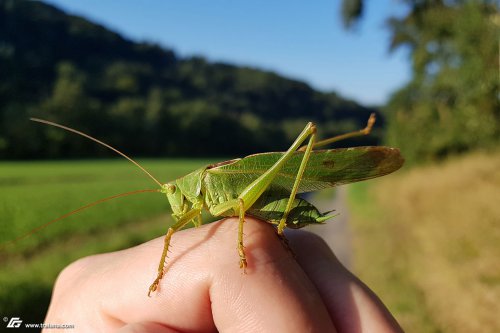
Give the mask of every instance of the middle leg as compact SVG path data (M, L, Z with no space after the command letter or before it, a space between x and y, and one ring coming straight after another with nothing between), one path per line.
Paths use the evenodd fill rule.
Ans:
M238 198L223 203L211 208L210 211L214 216L219 216L231 210L239 217L238 246L238 251L240 258L240 267L245 268L247 264L243 243L243 228L245 212L252 206L269 187L285 164L287 163L301 144L309 138L308 145L300 166L297 177L295 179L291 194L278 229L278 234L283 238L283 230L286 225L286 218L292 206L304 171L311 151L314 144L316 129L314 124L308 123L304 129L291 146L270 168L250 184L239 194Z

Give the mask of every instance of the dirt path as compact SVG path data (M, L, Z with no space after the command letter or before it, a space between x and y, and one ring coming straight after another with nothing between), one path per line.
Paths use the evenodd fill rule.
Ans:
M320 199L314 198L311 200L321 212L327 211L335 209L338 216L327 221L325 225L307 226L306 230L316 233L324 239L339 259L348 269L352 267L352 254L351 231L349 227L349 213L346 200L347 192L345 186L341 186L337 188L336 195L332 198Z

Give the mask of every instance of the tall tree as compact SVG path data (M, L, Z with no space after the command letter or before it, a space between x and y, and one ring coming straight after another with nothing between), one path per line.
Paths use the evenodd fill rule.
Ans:
M407 47L410 51L413 75L411 81L393 94L386 107L386 111L389 117L388 140L404 149L406 156L412 161L433 159L453 153L499 144L500 133L498 31L500 20L496 1L478 0L463 1L427 0L406 0L406 4L410 9L405 17L392 17L387 20L392 33L391 50L402 47ZM362 10L343 11L344 21L350 26L360 17ZM344 0L344 8L362 8L358 0Z

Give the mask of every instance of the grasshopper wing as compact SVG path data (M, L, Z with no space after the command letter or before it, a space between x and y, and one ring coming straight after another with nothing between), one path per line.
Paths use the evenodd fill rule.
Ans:
M299 193L314 191L382 176L396 171L403 165L404 161L398 149L380 146L373 146L369 147L359 147L323 150L316 150L312 152L298 189ZM251 155L227 164L222 164L206 170L210 178L224 178L227 184L231 184L232 190L239 193L250 183L269 169L284 154L281 152L271 152ZM295 152L291 159L285 164L272 183L271 187L289 191L292 189L304 152Z

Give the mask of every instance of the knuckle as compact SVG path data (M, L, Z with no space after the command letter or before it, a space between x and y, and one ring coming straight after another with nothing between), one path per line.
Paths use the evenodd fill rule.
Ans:
M89 271L91 271L91 267L95 261L95 256L89 256L77 260L73 262L64 268L59 274L56 280L54 287L55 291L63 289L64 290L68 286L73 286L78 280L82 279L83 276L87 276Z

